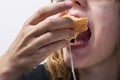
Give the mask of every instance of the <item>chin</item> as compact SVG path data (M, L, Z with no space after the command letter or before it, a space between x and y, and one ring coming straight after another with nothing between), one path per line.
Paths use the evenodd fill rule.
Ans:
M103 43L100 43L94 46L96 47L94 49L92 45L90 45L86 46L81 48L82 47L78 48L79 47L75 48L71 48L72 56L73 58L74 68L81 69L89 68L93 66L95 66L99 64L101 64L101 62L104 62L108 60L108 59L113 57L113 54L115 54L114 51L115 50L114 47L116 46L108 45L104 46L100 45ZM71 57L69 51L70 50L66 47L65 49L64 47L63 53L64 53L63 55L65 63L69 66L71 66Z
M107 46L102 46L101 48L100 44L101 44L100 42L98 46L97 44L95 48L94 48L90 46L86 47L87 48L77 49L71 49L72 53L72 55L75 69L76 68L83 69L84 68L88 68L92 66L95 66L97 63L97 65L102 62L103 62L112 57L113 57L114 54L115 56L114 49L115 51L114 47L109 47L109 45ZM65 63L69 66L71 66L71 58L68 48L64 48L64 55L63 53Z

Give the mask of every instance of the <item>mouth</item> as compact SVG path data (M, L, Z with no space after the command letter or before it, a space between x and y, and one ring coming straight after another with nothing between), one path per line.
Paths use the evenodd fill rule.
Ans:
M83 48L88 45L89 42L91 37L91 31L88 27L88 30L84 31L85 32L79 33L76 37L76 38L71 39L70 44L70 45L72 49Z

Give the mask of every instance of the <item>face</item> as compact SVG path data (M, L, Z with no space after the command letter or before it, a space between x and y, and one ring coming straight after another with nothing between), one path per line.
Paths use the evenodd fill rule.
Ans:
M73 8L69 10L67 14L78 17L88 17L89 21L88 28L89 26L89 30L86 32L82 33L77 36L76 41L77 42L77 38L79 43L80 41L84 42L80 44L77 43L76 45L71 45L71 49L74 63L75 68L86 68L97 64L113 56L114 53L115 55L116 46L119 39L120 25L120 16L119 11L120 7L118 2L114 0L74 0L74 4ZM69 67L70 65L70 53L67 47L63 49L63 54L65 62ZM87 39L86 41L84 40Z

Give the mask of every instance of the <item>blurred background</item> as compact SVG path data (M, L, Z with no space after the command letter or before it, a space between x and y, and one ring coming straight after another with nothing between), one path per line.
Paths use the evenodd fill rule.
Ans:
M13 41L17 35L23 25L27 18L28 18L34 13L41 7L48 5L50 5L50 0L0 0L0 55L3 55Z

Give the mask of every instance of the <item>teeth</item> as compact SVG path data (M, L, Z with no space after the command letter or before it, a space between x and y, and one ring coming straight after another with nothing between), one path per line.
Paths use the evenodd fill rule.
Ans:
M83 40L80 40L78 41L78 40L76 40L76 37L75 38L73 38L70 40L70 45L82 45L82 44L86 44L87 42L83 41ZM77 35L76 35L77 36Z
M73 42L69 44L72 45L79 45L87 43L85 42L81 40L82 41L74 41L74 44Z
M80 40L82 41L77 42L79 41L75 41L76 44L84 44L84 41Z

